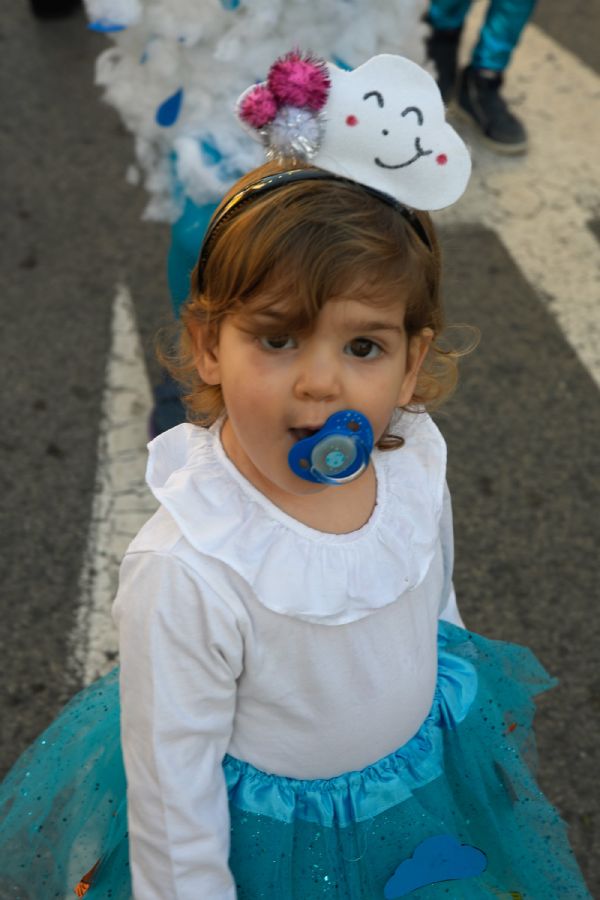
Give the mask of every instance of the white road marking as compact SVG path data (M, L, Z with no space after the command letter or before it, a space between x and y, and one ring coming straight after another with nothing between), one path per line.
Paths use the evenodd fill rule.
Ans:
M569 342L599 387L600 377L600 248L587 223L600 215L600 79L596 73L533 25L527 26L507 74L506 96L516 113L523 118L530 135L530 151L525 157L502 157L485 146L470 127L457 120L456 126L471 145L474 164L473 178L465 196L453 207L435 216L440 224L470 223L486 226L495 231L532 287L554 315ZM465 59L475 40L488 2L478 2L468 19L464 45Z
M77 677L87 684L116 665L117 639L111 616L111 606L116 591L120 561L133 536L158 506L144 482L148 436L147 423L152 401L150 388L130 295L124 286L117 289L113 307L111 352L108 359L98 446L98 463L95 493L86 556L80 582L81 599L73 642L73 658L77 667Z

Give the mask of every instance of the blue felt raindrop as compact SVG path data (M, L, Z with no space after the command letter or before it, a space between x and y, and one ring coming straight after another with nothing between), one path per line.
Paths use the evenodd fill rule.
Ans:
M332 62L337 66L345 71L353 71L353 67L342 58L334 54L332 57Z
M104 18L89 22L87 26L89 30L97 32L106 33L118 32L125 30L127 26L121 23Z
M157 123L163 127L170 127L176 122L179 116L182 104L184 90L180 87L176 92L169 97L158 107L155 118Z
M200 142L200 149L203 163L207 166L212 166L220 163L223 159L223 155L216 144L213 139L202 139Z

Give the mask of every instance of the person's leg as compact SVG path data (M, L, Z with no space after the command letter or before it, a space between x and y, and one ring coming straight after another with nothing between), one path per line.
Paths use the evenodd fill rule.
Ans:
M434 29L439 30L452 30L461 28L471 4L472 0L431 0L427 16Z
M508 108L500 92L503 80L503 73L508 64L525 25L531 16L536 0L491 0L478 42L473 52L471 64L462 74L459 85L458 98L459 108L469 116L481 130L488 143L501 152L514 153L524 152L527 147L527 136L524 126Z
M189 295L191 272L196 264L201 244L208 224L217 204L198 206L188 199L181 217L173 225L171 231L171 243L167 263L167 271L169 288L174 315L178 319L181 307ZM185 421L186 417L181 398L180 387L165 370L161 382L154 390L154 405L150 419L149 428L151 438Z
M217 206L216 203L199 206L187 199L182 215L173 225L171 231L171 243L167 265L168 282L174 314L178 317L182 305L189 295L191 273L197 261L201 244L208 224Z
M457 68L458 48L464 20L471 4L471 0L431 0L425 19L431 27L431 31L425 40L427 56L434 64L436 71L436 78L444 102L449 102L453 95L457 76Z
M525 26L532 14L537 0L491 0L478 42L473 52L472 61L473 67L480 70L488 70L495 73L504 71L508 66L511 56Z

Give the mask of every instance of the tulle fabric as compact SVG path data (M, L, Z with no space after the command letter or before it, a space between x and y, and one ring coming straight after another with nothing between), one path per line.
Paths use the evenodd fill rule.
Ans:
M269 775L227 756L223 764L229 790L232 827L231 867L236 880L239 900L309 900L330 897L346 900L411 896L417 900L499 898L547 900L554 897L590 898L567 841L565 826L534 780L533 697L553 683L528 649L488 640L441 622L438 684L431 712L415 737L394 753L366 769L326 780L302 781ZM100 859L86 899L126 900L132 896L128 863L125 785L119 742L118 679L116 670L77 696L37 742L20 759L0 789L0 896L22 900L71 897L74 885ZM423 840L443 834L486 855L486 870L474 877L436 881L436 867L431 868L430 881L412 889L389 888L396 868L411 858Z
M126 786L121 753L118 690L118 673L116 669L73 698L40 738L25 751L0 787L0 898L26 900L74 897L73 888L102 855L111 855L112 878L120 885L118 889L100 896L122 898L131 897L126 840Z

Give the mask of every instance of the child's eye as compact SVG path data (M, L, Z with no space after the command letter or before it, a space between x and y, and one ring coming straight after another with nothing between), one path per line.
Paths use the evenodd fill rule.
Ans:
M357 338L347 343L345 350L348 354L363 359L373 359L378 357L382 352L381 347L371 340L364 338Z
M295 347L295 339L286 335L272 337L266 336L262 336L258 338L258 342L263 349L274 351L278 350L291 349Z

